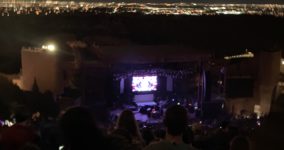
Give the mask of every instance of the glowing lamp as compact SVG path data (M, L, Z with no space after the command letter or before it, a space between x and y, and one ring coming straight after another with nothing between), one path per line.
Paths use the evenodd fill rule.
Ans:
M55 51L55 46L53 44L49 44L48 46L47 44L47 50L51 51L51 52Z
M43 45L42 48L47 50L51 52L54 52L56 49L55 45L51 44L47 45Z

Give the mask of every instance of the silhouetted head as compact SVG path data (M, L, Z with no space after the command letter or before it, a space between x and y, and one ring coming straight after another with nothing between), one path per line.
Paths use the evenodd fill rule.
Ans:
M153 133L151 129L147 128L146 128L142 130L142 136L146 144L147 145L151 143L155 138Z
M37 145L29 143L26 144L19 149L21 150L40 150L40 149Z
M185 108L181 106L177 105L175 105L167 109L164 120L164 123L167 128L167 133L174 136L178 136L182 134L185 130L187 126L188 120L187 116L187 112Z
M161 129L156 129L154 132L155 137L159 139L165 139L166 133L166 131L165 130L160 128Z
M62 117L60 121L60 125L65 143L66 145L70 147L70 149L91 149L100 144L101 144L102 136L99 130L96 125L96 123L92 114L86 108L80 107L76 107L68 110L67 111Z
M230 145L230 150L250 150L250 143L248 139L246 137L242 136L238 136L234 138L233 138Z
M263 150L268 148L271 149L279 149L279 147L283 147L283 138L284 132L283 128L284 124L284 94L280 94L276 99L272 101L269 115L265 117L261 124L260 128L256 133L253 138L254 138L254 145L255 149L259 150Z
M188 126L183 134L183 142L187 144L192 144L192 143L194 140L194 134L191 128L189 127Z
M130 144L132 141L132 139L130 134L127 130L123 129L117 129L115 130L111 133L114 137L115 136L122 137L123 138L129 142Z
M120 115L118 119L117 126L118 129L124 129L128 131L132 136L139 137L140 135L139 136L139 131L136 120L135 121L135 117L132 111L130 110L124 110Z

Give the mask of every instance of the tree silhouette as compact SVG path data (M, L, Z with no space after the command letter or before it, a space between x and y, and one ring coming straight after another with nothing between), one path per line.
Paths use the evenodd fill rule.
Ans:
M37 82L36 78L35 78L33 83L32 90L33 92L38 93L40 92Z
M20 107L24 107L28 108L30 112L39 112L44 116L50 117L49 116L55 117L58 113L58 107L53 98L53 96L52 92L48 91L44 93L40 93L36 80L35 78L32 91L22 91L18 86L13 84L13 83L3 76L0 76L0 119L6 119L10 117L10 115Z
M23 93L19 88L18 86L13 84L13 83L3 76L0 75L0 118L8 118L13 109L22 103L23 103Z

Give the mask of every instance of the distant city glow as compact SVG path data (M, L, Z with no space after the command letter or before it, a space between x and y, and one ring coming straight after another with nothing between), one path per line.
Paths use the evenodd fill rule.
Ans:
M0 11L0 15L3 16L28 15L40 15L44 16L56 14L67 13L71 12L78 11L82 13L91 13L96 14L103 13L107 14L122 13L141 13L147 15L240 15L244 14L249 15L268 15L280 17L284 17L284 5L278 4L220 4L198 3L141 3L109 2L111 3L103 2L86 2L64 1L17 1L10 2L12 1L6 1L0 2L0 8L5 8Z

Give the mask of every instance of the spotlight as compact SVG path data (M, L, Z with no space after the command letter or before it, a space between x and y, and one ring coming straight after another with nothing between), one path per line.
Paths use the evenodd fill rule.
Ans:
M56 48L54 44L50 44L46 45L43 45L42 48L43 49L47 50L51 52L53 52L57 49Z
M51 52L55 51L55 45L51 44L47 45L47 50L49 50Z

